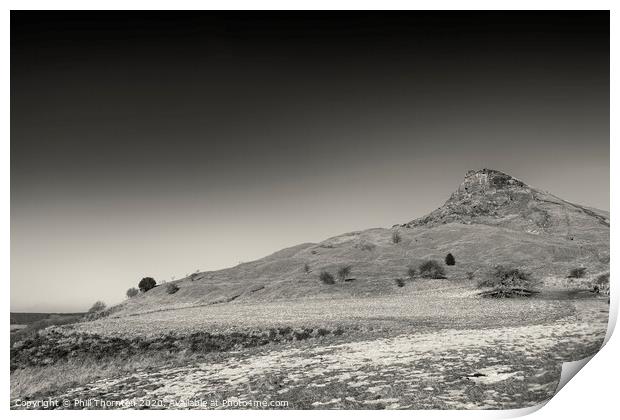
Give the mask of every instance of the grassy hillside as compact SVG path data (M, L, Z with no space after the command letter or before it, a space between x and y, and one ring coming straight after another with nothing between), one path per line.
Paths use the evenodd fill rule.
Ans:
M434 258L443 264L446 254L452 253L456 259L456 265L445 267L449 281L462 282L469 278L479 278L497 264L513 266L529 271L540 280L550 277L565 277L573 267L586 267L589 277L609 269L609 213L567 202L496 170L469 171L464 180L443 206L424 217L389 229L377 228L343 234L317 244L306 243L282 250L264 258L219 271L197 273L174 282L180 289L172 295L161 285L122 304L114 310L120 314L156 311L171 308L241 302L266 302L295 299L381 296L397 293L396 279L407 277L407 269ZM321 271L327 271L335 276L339 268L350 266L349 281L329 285L319 281Z
M423 260L436 259L442 262L448 251L456 257L456 266L446 267L448 279L458 282L465 280L469 271L479 276L496 264L516 265L531 271L540 278L551 275L565 276L572 267L583 265L592 273L608 270L608 230L599 229L600 240L572 240L552 235L536 235L496 226L470 225L452 223L431 228L398 229L401 241L394 244L392 240L393 229L373 229L336 236L318 244L305 244L283 250L262 259L220 271L200 273L194 277L178 280L179 291L172 295L167 294L164 287L158 287L122 304L121 312L139 312L172 307L221 303L236 300L266 301L317 296L335 297L384 295L397 292L394 282L396 278L406 277L407 267L417 267ZM351 266L350 282L325 285L319 279L319 272L327 270L334 274L341 266ZM586 236L597 237L596 232L586 232ZM311 270L308 274L304 269L306 263Z

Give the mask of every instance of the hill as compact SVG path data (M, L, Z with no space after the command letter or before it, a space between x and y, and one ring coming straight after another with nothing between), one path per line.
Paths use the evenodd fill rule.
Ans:
M541 279L549 277L565 277L571 268L583 266L591 274L609 270L609 213L565 201L551 194L527 185L522 181L496 170L484 169L468 172L460 185L443 206L424 217L388 228L376 228L339 235L318 243L306 243L278 251L264 258L219 271L197 273L175 282L180 289L173 295L160 286L123 303L113 310L124 314L158 311L168 308L199 306L233 302L265 302L296 299L381 296L396 293L395 279L405 277L408 267L416 267L425 260L434 259L442 262L448 252L456 257L456 265L447 267L448 279L455 282L466 282L468 277L482 275L496 264L513 265L528 270ZM325 270L334 274L342 266L351 266L350 281L327 285L318 280L320 272ZM393 240L396 231L399 240Z

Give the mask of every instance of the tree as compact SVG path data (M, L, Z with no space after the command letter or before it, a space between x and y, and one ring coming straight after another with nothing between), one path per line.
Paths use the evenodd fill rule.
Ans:
M454 256L450 253L448 253L445 258L445 264L449 266L454 266L455 264L455 260Z
M340 268L337 273L338 277L341 281L344 281L350 273L351 271L351 267L349 266L344 266Z
M128 289L126 293L126 295L128 298L132 298L136 296L139 292L135 287L131 287L133 288Z
M491 291L482 292L482 296L489 297L496 297L500 298L518 296L530 296L538 291L533 290L539 283L532 278L531 274L517 268L509 267L498 265L487 275L487 277L478 283L478 288L491 288Z
M335 283L334 278L332 274L326 271L322 271L319 276L320 280L325 284L333 284Z
M578 267L580 268L575 268L571 269L569 273L568 278L582 278L584 277L586 272L586 268L584 267Z
M106 306L106 304L102 301L96 301L89 310L88 312L91 313L101 312L101 311L105 310Z
M151 277L145 277L139 282L138 287L142 292L146 292L156 286L156 281Z
M429 260L422 263L419 267L419 273L422 278L438 279L442 279L446 278L445 275L445 271L442 265L438 262L434 260Z

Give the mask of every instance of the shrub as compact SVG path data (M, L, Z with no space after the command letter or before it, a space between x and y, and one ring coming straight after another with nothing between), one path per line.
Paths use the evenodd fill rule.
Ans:
M138 287L142 292L146 292L156 286L156 281L151 277L145 277L139 282Z
M582 267L577 267L579 268L574 268L570 270L568 277L569 278L578 278L576 279L582 278L584 277L586 272L586 268Z
M403 287L405 286L405 282L402 278L399 278L395 279L395 282L398 287Z
M407 276L411 279L412 279L416 276L417 272L417 270L413 267L409 267L407 270Z
M337 274L338 278L342 281L344 281L350 273L351 271L351 266L342 266L337 272Z
M478 287L483 288L491 288L493 290L481 293L483 296L504 298L502 297L525 296L530 296L537 291L532 290L537 283L530 274L518 268L506 267L499 265L492 270L487 277L478 283Z
M88 312L91 313L101 312L101 311L105 310L106 306L106 304L102 301L96 301L89 310Z
M330 273L326 271L322 271L319 276L320 280L325 284L333 284L335 283L334 278L334 276Z
M126 293L126 295L128 298L132 298L136 296L139 292L135 287L131 287L133 288L128 289Z
M466 274L468 280L473 280L475 276L475 273L470 271L469 270Z
M419 267L419 272L420 276L424 278L439 279L445 279L445 271L441 264L434 260L429 260L422 263Z
M331 332L330 331L324 328L318 328L316 334L317 336L322 337L327 335Z
M306 274L310 273L311 269L309 265L309 264L305 263L303 269L305 274L306 272Z
M610 273L605 273L596 277L593 283L592 291L595 293L600 293L604 294L609 295L610 279Z
M109 315L118 311L120 307L119 306L115 306L110 308L106 308L100 311L94 312L89 312L84 315L83 320L90 321L110 316Z
M445 264L449 266L454 266L455 264L455 260L454 256L450 253L448 253L445 258Z
M392 234L392 241L395 245L396 244L400 243L402 238L401 237L398 231L394 231Z
M176 293L179 289L179 287L174 283L168 283L166 287L166 291L168 294L172 294Z

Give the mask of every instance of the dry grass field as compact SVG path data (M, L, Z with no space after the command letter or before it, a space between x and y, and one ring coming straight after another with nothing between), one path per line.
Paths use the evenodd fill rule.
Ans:
M206 330L226 335L250 331L258 332L287 327L295 331L325 331L280 342L269 342L253 347L240 346L225 352L174 352L145 350L143 355L74 358L49 365L16 369L11 377L11 396L14 408L20 408L16 399L30 398L75 399L102 398L127 406L156 403L165 408L188 408L181 401L231 399L242 405L254 401L288 401L288 408L519 408L540 403L551 397L557 385L562 362L580 359L596 352L601 345L606 331L608 311L607 300L588 293L569 293L565 289L528 299L482 299L467 285L455 285L446 280L427 280L405 286L399 297L295 301L266 304L233 303L112 317L73 325L66 331L67 337L83 335L162 339L169 334L182 336Z
M524 319L534 323L565 316L570 312L570 305L560 300L533 299L529 301L484 299L478 297L474 284L464 281L422 279L408 282L405 287L397 289L398 293L386 296L350 298L335 298L313 297L307 299L281 300L270 302L234 302L183 308L164 308L141 313L117 314L98 320L74 325L75 330L93 334L133 337L137 335L154 336L170 333L187 334L202 331L225 331L264 329L272 327L315 328L378 328L399 331L418 331L426 329L478 327L482 325L493 326L520 325Z

